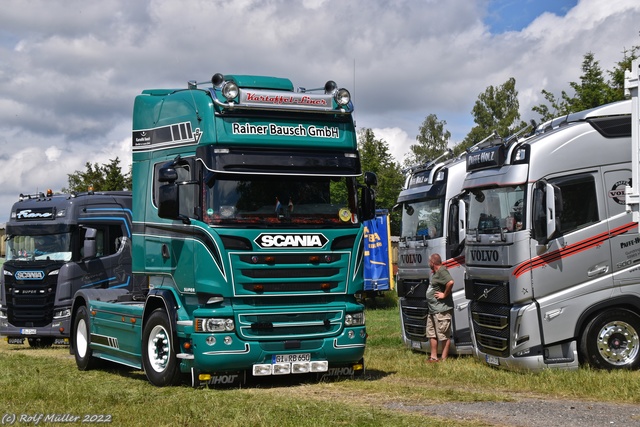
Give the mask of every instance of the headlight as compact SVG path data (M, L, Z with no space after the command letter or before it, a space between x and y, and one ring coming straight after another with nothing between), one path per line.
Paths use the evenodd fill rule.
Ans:
M222 93L225 98L229 101L233 100L234 99L238 96L239 91L238 87L235 83L231 82L226 82L223 87L222 89Z
M211 318L195 318L195 332L226 332L234 331L235 325L233 319Z
M71 315L71 309L64 309L62 310L56 310L53 317L54 319L58 319L68 317L72 316Z
M342 88L338 90L337 90L334 96L334 98L336 102L339 106L346 106L350 101L350 94L348 90L343 88Z
M358 312L360 313L356 313L346 314L345 319L345 326L361 326L365 325L365 316L364 312Z

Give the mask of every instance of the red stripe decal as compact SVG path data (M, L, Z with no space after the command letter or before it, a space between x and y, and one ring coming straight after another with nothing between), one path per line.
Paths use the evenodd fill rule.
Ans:
M466 256L462 255L455 258L453 258L449 259L442 263L448 269L459 267L464 265L465 263L465 257Z
M513 274L516 278L534 269L587 250L591 249L600 245L607 240L618 235L626 233L631 229L639 225L636 223L629 223L616 228L608 232L601 233L588 239L566 246L562 248L533 258L519 265L514 269Z

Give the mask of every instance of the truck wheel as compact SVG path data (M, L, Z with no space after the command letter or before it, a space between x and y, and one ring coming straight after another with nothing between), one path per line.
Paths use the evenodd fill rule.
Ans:
M581 337L580 344L580 351L582 358L594 368L610 370L621 369L633 369L638 368L640 361L640 318L631 311L623 309L607 310L599 314L589 322Z
M148 379L153 385L161 387L177 384L180 380L181 373L175 352L173 346L168 316L163 309L156 309L150 315L144 327L142 345L142 361L145 373Z
M52 347L51 346L55 343L55 338L51 337L42 337L38 338L29 338L27 339L30 347L39 349Z
M90 346L91 341L90 340L89 314L86 306L82 305L77 309L73 325L72 334L74 341L73 349L76 362L78 369L84 371L96 368L98 360L93 357L93 352Z

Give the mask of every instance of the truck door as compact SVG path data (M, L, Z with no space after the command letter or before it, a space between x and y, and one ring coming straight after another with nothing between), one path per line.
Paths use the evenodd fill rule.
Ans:
M472 342L470 329L468 308L469 302L465 297L464 286L464 269L465 265L464 252L465 232L466 228L467 212L466 208L468 196L464 198L454 197L449 204L447 227L446 250L446 266L454 279L453 296L454 307L453 330L454 340L456 348L464 346L471 346Z
M145 227L146 231L144 237L144 267L146 272L151 275L161 275L151 279L155 282L162 283L170 276L179 291L189 293L195 293L194 283L195 265L194 249L196 245L201 246L206 245L207 239L205 234L199 229L191 225L190 218L194 218L196 205L199 198L197 190L200 188L195 181L196 170L193 157L185 159L165 159L155 164L153 170L153 203L156 208L161 206L160 196L161 186L175 186L175 198L173 202L177 207L177 216L169 222L148 222ZM162 169L167 168L168 163L177 176L174 181L168 183L161 180Z
M125 288L129 286L131 281L131 255L130 232L128 228L126 217L115 217L80 222L77 242L79 255L77 260L66 264L60 273L65 280L66 296L71 299L78 289L120 287ZM86 258L82 252L83 243L87 228L95 228L96 257Z
M560 212L556 212L559 221L556 221L557 232L546 245L532 239L531 271L532 277L533 296L539 304L539 313L543 345L565 340L574 336L575 320L584 309L585 299L595 292L609 292L612 285L612 272L608 221L602 199L604 193L599 171L591 171L549 179L548 183L554 185L562 200Z
M637 281L637 274L630 274L629 267L640 262L640 239L638 239L638 227L632 223L631 214L625 213L625 186L631 186L631 170L610 168L604 172L605 182L605 196L606 206L609 222L611 248L612 270L614 274L616 285L620 285L623 292L625 291L625 286Z

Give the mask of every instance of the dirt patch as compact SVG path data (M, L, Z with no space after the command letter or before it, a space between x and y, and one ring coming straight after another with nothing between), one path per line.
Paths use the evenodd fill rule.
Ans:
M433 405L406 405L402 403L389 403L384 406L389 409L420 413L433 417L451 420L484 422L492 426L517 427L532 427L560 425L564 427L611 426L619 426L640 425L640 405L614 404L568 400L526 399L516 401L506 402L450 402Z

